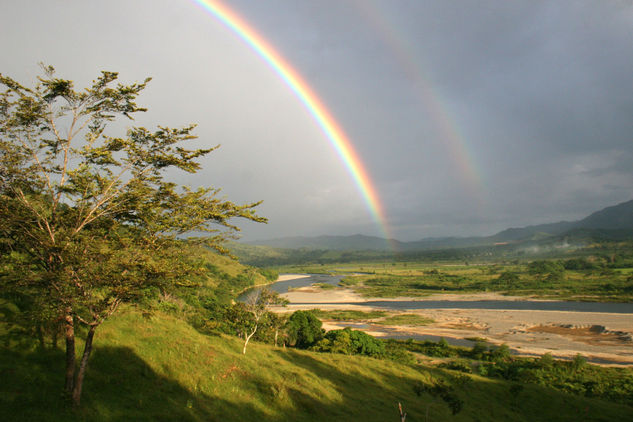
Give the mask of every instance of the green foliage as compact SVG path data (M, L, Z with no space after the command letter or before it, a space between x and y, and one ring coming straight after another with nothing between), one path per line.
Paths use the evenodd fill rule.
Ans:
M533 261L529 263L527 268L529 273L550 281L558 281L562 280L565 272L565 268L563 264L559 261L538 260L540 261Z
M518 274L516 272L510 271L503 271L499 276L496 281L496 284L504 286L510 287L514 285L519 282L520 279Z
M455 359L440 363L439 367L454 370L466 373L472 373L472 365L470 361L463 359Z
M411 339L401 342L400 343L402 347L411 352L419 353L433 357L453 357L458 356L460 352L460 348L451 347L445 339L441 338L439 342L435 342L427 340L423 341L418 341Z
M386 353L385 345L383 341L375 338L361 331L353 330L348 327L341 330L332 330L326 333L323 339L316 344L314 350L325 352L348 354L349 355L361 355L379 358L385 357Z
M577 381L543 377L542 382L524 380L510 381L500 378L490 379L460 374L426 365L403 365L389 360L365 359L341 354L317 353L289 348L284 349L253 343L246 356L241 354L242 340L226 335L203 336L179 317L156 312L148 320L141 311L126 306L104 324L99 331L99 342L94 353L81 410L67 409L58 391L63 353L59 350L34 351L14 343L5 346L4 337L0 337L0 373L4 377L0 387L0 420L50 421L175 420L192 421L215 420L242 420L277 421L291 419L305 422L331 420L389 421L394 419L395 402L402 402L411 420L488 420L492 418L522 421L582 420L586 421L629 420L633 417L633 406L614 403L625 398L633 375L630 368L599 368L589 365L578 380L580 393L563 390L562 384L572 385ZM413 387L419 384L430 386L440 378L463 403L460 413L454 416L447 402L426 392L417 395ZM525 386L516 400L510 390L516 384ZM569 362L557 361L561 373L570 371ZM526 365L535 360L525 359ZM0 336L4 333L0 322Z
M290 345L293 345L298 348L308 348L320 341L323 337L322 323L312 312L299 310L294 312L289 318L286 330L289 340Z
M489 355L488 356L489 350L488 346L485 342L479 341L477 341L473 346L471 351L470 352L470 356L474 359L478 360L482 360L486 359Z
M464 402L456 393L452 386L442 379L433 379L428 383L418 383L414 385L414 390L417 395L420 396L424 393L431 395L432 397L441 398L447 405L451 411L452 415L458 414L464 408Z
M50 321L64 321L67 347L66 391L72 392L74 405L78 404L94 332L123 302L138 302L147 297L149 289L189 284L204 272L201 261L179 253L183 243L178 236L191 232L205 233L209 237L199 242L221 251L223 241L238 229L230 220L237 217L264 222L254 212L255 203L239 205L216 197L218 190L213 188L190 189L164 179L167 169L195 173L200 167L197 160L215 149L186 149L182 144L195 138L192 125L177 129L160 126L152 131L142 127L130 127L125 134L114 134L112 122L147 110L136 104L136 98L150 80L128 85L117 84L117 72L103 72L88 88L76 90L72 81L56 78L53 67L47 66L33 89L0 74L0 178L0 293L9 300L20 302L25 321L32 320L39 334ZM88 329L84 352L77 373L74 361L74 329L79 322ZM163 307L176 311L167 301Z
M551 353L547 353L543 355L536 361L536 363L537 367L548 370L549 369L550 369L554 366L555 362L555 361Z
M566 260L563 263L565 270L591 270L595 269L599 266L583 257L578 258L574 258Z
M258 272L264 276L268 281L273 282L277 280L279 276L279 272L273 269L261 268L263 269L258 269Z
M509 347L505 344L502 344L501 346L495 347L490 350L489 357L489 359L495 362L497 362L509 359L511 355Z
M384 311L366 311L346 310L337 310L327 311L318 309L314 309L310 311L319 318L340 321L359 321L370 320L384 317L388 314Z

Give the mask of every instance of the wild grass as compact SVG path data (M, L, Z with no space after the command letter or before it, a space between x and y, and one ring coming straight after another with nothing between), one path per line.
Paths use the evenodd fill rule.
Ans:
M388 315L388 313L384 311L371 311L341 310L326 311L318 309L313 309L312 311L318 318L324 319L342 321L365 321L384 317Z
M327 283L313 283L312 286L323 290L332 290L338 288L335 285Z
M527 385L518 393L511 391L512 384L503 380L485 378L468 374L464 382L453 382L459 374L451 370L401 364L387 360L277 348L257 343L250 345L246 355L242 355L240 339L222 335L208 336L201 334L183 321L170 315L158 313L149 318L128 307L103 325L95 340L95 352L88 369L82 406L79 410L69 410L60 394L63 378L63 352L58 350L39 351L25 344L7 343L0 349L0 420L14 421L146 421L169 420L198 421L347 421L351 420L378 421L398 420L397 403L402 403L409 416L407 420L435 420L568 421L630 420L633 416L633 408L592 398L563 393L543 386ZM463 410L454 417L444 402L421 390L416 386L431 385L439 380L453 385L454 392L464 403Z

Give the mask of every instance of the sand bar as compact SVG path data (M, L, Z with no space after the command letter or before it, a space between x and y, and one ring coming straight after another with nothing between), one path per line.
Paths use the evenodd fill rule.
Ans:
M311 275L301 274L281 274L276 281L278 282L298 279L309 278L310 276Z
M591 312L516 310L468 309L418 309L414 310L394 310L393 313L416 314L436 321L428 325L415 327L405 326L386 327L366 321L362 330L379 337L391 334L395 331L405 336L426 335L460 339L474 337L483 338L494 344L506 344L521 355L541 355L550 352L554 357L569 358L579 353L594 361L604 364L633 365L633 316L629 314ZM341 288L324 290L312 287L303 287L281 295L291 302L287 307L274 309L279 312L292 312L299 309L311 309L336 310L349 309L365 311L386 309L362 305L368 301L415 301L434 300L471 301L488 300L527 301L542 300L528 297L505 296L498 293L454 294L436 294L420 298L365 298L351 289ZM324 328L329 329L344 328L345 321L325 321Z

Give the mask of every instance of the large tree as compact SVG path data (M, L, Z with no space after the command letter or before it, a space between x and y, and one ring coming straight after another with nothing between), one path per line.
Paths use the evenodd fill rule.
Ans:
M56 320L63 324L66 343L65 389L75 405L79 405L83 381L95 331L122 303L140 297L148 287L185 282L203 266L178 253L186 233L206 233L198 240L223 252L222 241L239 229L230 220L237 217L263 222L253 209L260 203L238 205L217 197L218 189L208 188L191 189L166 180L166 170L195 173L200 167L197 160L215 149L187 149L181 144L194 138L192 125L181 128L159 127L154 131L141 127L130 127L125 134L111 134L122 125L112 123L123 117L131 120L135 113L147 111L134 102L149 81L125 85L117 82L118 73L104 72L85 89L75 90L72 81L55 77L54 68L43 66L43 74L32 89L0 74L0 182L0 292L23 306L23 315L39 327ZM75 352L77 323L87 327L83 354L77 363Z

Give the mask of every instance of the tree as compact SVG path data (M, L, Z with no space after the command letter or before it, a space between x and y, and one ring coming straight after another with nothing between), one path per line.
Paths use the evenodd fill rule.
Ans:
M316 350L334 353L341 353L351 355L357 354L379 358L385 357L386 349L384 341L377 339L366 333L346 327L345 329L337 330L332 330L326 333L324 337L316 346Z
M190 276L203 271L201 263L179 254L183 234L193 232L204 233L207 238L194 240L225 253L221 243L239 229L230 220L236 218L265 222L253 210L259 203L240 205L217 198L218 189L208 188L191 189L165 180L165 170L174 169L194 173L201 167L197 160L215 149L185 149L181 143L195 138L192 125L177 129L159 126L154 132L142 127L130 127L125 135L114 136L109 133L116 118L131 118L135 113L147 111L134 101L150 80L128 85L117 83L118 73L104 72L85 89L76 91L72 81L55 77L53 68L42 66L44 72L33 89L0 74L0 191L0 291L4 297L19 295L32 297L35 305L27 309L39 323L51 318L63 322L66 345L65 391L78 406L95 330L124 302L135 301L148 287L190 282ZM75 331L77 323L87 327L83 354L77 366L75 351Z
M282 344L286 344L284 329L287 323L287 315L273 312L267 312L263 324L264 331L260 328L257 334L257 339L273 343L276 348L279 343L279 336L282 335Z
M538 261L533 261L528 264L528 272L533 275L535 275L546 281L555 282L563 280L564 276L565 268L561 262L557 261L551 261L542 260Z
M502 273L501 273L495 282L496 284L509 287L515 287L516 285L520 280L518 274L512 271L506 271Z
M307 348L317 343L323 336L322 323L312 312L300 310L294 312L289 318L286 330L289 338L290 344L300 348Z
M243 303L237 304L243 308L242 316L246 315L247 318L242 317L243 335L244 339L243 354L246 354L247 345L250 340L256 333L263 318L269 312L268 307L275 304L285 304L284 300L279 297L278 293L272 291L266 288L252 290L246 297Z

